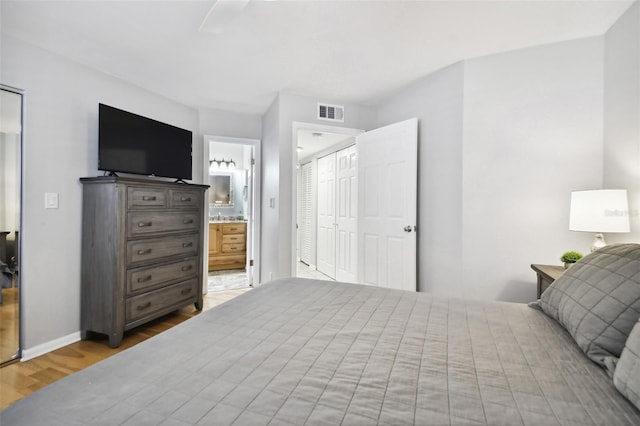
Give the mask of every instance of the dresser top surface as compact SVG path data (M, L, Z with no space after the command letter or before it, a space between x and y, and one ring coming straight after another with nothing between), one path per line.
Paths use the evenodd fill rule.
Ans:
M132 177L110 176L100 176L96 177L84 177L79 179L82 184L122 184L144 186L152 186L156 187L159 186L168 187L174 189L197 189L206 190L210 186L201 184L181 183L157 179Z

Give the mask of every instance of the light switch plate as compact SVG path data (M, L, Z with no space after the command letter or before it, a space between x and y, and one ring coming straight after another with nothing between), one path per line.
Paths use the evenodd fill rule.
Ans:
M46 194L45 192L45 209L57 209L59 206L59 198L58 193L51 193L47 192Z

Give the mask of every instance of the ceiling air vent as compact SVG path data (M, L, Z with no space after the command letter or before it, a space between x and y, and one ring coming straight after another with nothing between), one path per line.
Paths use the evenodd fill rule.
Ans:
M340 122L344 122L344 107L335 105L323 104L318 103L318 119L323 120L333 121Z

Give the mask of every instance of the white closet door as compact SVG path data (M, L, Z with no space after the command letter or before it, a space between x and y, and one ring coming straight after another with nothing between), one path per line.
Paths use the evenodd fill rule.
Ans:
M412 119L361 134L357 139L358 158L358 280L364 283L378 286L416 291L416 236L417 210L417 119Z
M336 262L336 280L346 282L357 282L357 212L358 192L357 153L356 145L337 151L337 207L336 211L337 233Z
M317 238L317 270L334 279L336 276L336 268L335 235L336 231L335 204L336 169L336 153L333 153L318 159L317 165L318 187L317 209L318 213L317 220L318 225Z
M313 183L314 177L312 162L301 165L300 203L301 207L300 234L300 257L301 261L315 268L316 261L315 256L315 248L316 244L315 237L315 219L314 196L314 187Z

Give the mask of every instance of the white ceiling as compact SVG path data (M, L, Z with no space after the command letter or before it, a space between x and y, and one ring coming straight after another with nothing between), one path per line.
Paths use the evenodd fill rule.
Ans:
M298 145L297 156L298 160L304 159L308 159L315 154L325 151L343 141L354 136L349 135L301 129L297 133L297 147Z
M603 34L630 5L631 1L599 0L577 1L525 1L515 0L493 1L251 1L218 33L198 31L215 1L194 0L154 1L59 1L1 0L1 32L60 54L195 108L215 108L248 113L262 114L280 91L314 97L326 102L374 105L386 95L429 73L460 60L530 46Z

